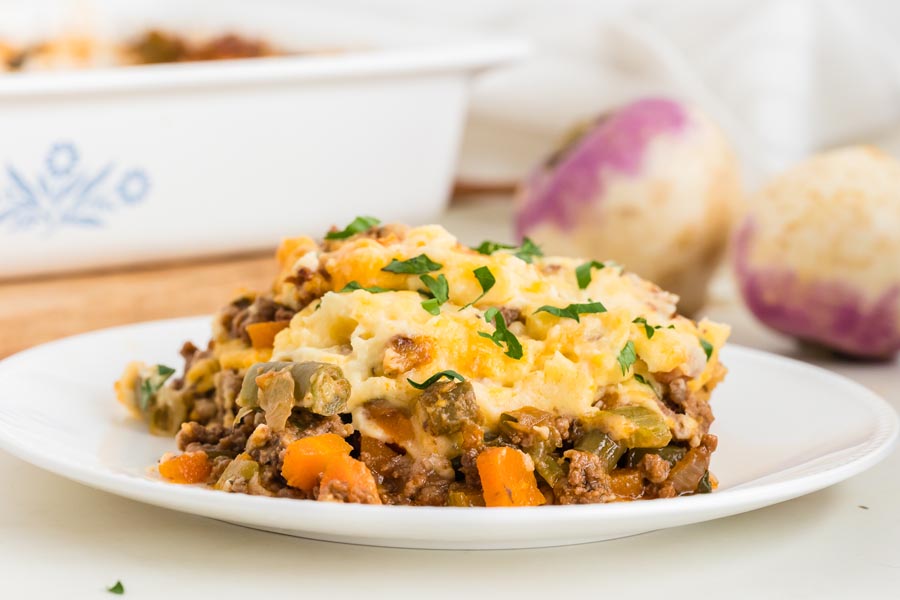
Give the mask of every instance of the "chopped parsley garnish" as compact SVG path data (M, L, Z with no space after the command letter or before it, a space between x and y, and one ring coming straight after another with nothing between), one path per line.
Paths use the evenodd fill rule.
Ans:
M113 594L120 595L124 594L125 589L121 581L117 580L113 586L106 588L108 592Z
M507 329L505 320L500 310L495 307L491 307L485 313L485 321L489 322L493 321L496 329L492 335L485 332L478 332L479 336L489 339L496 345L501 348L504 343L506 346L505 354L514 359L521 359L523 355L523 350L521 344L512 332Z
M652 339L656 329L657 330L662 328L661 324L653 326L649 325L644 317L636 317L631 323L642 324L648 339ZM674 325L669 325L668 328L670 329L674 329Z
M643 324L646 334L648 339L652 339L653 335L654 335L655 331L653 327L649 325L644 317L636 317L631 323Z
M363 290L374 294L377 293L383 293L393 291L388 289L376 286L368 287L364 287L359 284L355 279L344 286L338 293L345 293L357 290Z
M702 347L706 356L708 362L711 357L714 348L712 344L702 337L698 339Z
M457 380L461 382L465 382L465 378L457 372L453 370L444 370L433 375L423 382L421 383L417 383L407 377L407 380L412 387L420 390L424 390L442 378L446 378L450 380Z
M415 274L420 275L436 271L441 269L443 265L432 261L426 254L421 254L413 258L403 261L392 259L391 263L382 269L383 271L401 274Z
M512 254L529 264L532 263L535 257L542 257L543 253L540 247L535 244L530 238L524 237L521 246Z
M325 236L325 240L346 239L356 234L364 232L373 227L380 224L380 220L374 217L360 216L357 217L341 231L330 231Z
M580 289L586 289L591 282L592 278L591 273L592 269L602 269L606 267L604 263L596 261L590 261L578 266L575 270L576 278Z
M634 343L629 340L619 353L617 360L622 370L622 374L625 375L637 359Z
M175 373L175 369L164 365L159 364L152 367L156 371L141 380L139 391L139 408L144 413L150 406L154 397L171 375Z
M639 382L649 387L658 398L659 394L650 381L638 373L634 373L634 379Z
M449 288L448 281L444 275L440 274L436 279L429 275L421 275L420 279L432 294L432 298L422 302L421 305L426 311L435 316L440 314L440 306L449 300Z
M487 240L482 242L479 246L471 248L482 255L490 255L499 250L510 249L516 248L516 246L503 244Z
M545 312L561 318L570 318L580 323L580 314L602 313L608 311L600 301L587 303L571 304L563 308L545 305L537 309L534 313Z
M471 302L460 308L461 310L473 305L484 297L487 293L495 285L496 280L489 268L485 265L474 270L473 273L480 285L483 293Z
M542 257L543 253L539 246L538 246L526 236L519 247L499 243L491 241L483 241L479 246L471 248L481 254L490 255L500 250L514 250L513 255L528 263L532 263L534 257Z

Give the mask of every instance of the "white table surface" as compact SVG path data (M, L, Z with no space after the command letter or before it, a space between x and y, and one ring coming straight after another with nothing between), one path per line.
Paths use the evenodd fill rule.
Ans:
M494 551L437 551L382 549L312 541L267 533L140 504L70 482L0 452L0 598L113 598L104 588L121 579L126 589L125 598L189 598L400 597L404 598L481 597L563 598L574 592L581 598L701 597L744 598L900 598L900 449L870 471L823 491L771 507L715 521L594 544L536 550ZM900 364L855 364L797 348L791 341L762 329L738 303L726 276L713 286L713 298L705 314L734 325L732 341L814 362L868 385L900 411ZM453 209L443 220L469 244L484 238L504 239L508 208L503 202L486 202Z

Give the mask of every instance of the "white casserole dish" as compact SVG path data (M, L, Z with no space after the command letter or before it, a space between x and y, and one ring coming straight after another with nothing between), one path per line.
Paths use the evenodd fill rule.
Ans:
M417 30L359 15L334 13L301 3L259 2L219 2L96 2L90 30L98 35L124 38L154 26L185 33L236 33L261 37L286 50L321 47L351 49L340 54L0 75L0 278L273 247L281 236L317 232L363 213L416 223L434 219L444 207L451 184L466 106L469 80L477 71L515 59L526 51L520 42L498 40L488 41L442 32ZM20 2L0 7L0 39L27 41L64 32L66 2Z

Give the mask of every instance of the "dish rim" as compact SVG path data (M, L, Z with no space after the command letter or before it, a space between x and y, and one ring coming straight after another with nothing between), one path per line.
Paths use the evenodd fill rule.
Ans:
M498 37L468 41L443 42L432 46L355 50L343 54L293 55L164 64L104 67L79 70L0 74L0 100L36 95L113 93L205 88L251 84L295 83L410 76L479 71L516 61L528 55L531 46L523 39Z

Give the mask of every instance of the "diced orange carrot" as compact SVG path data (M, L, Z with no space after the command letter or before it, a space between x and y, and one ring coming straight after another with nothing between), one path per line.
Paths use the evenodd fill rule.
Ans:
M546 499L539 489L533 471L526 461L526 455L520 451L509 447L491 447L480 453L475 461L484 493L485 504L489 507L502 506L535 506L545 504Z
M174 483L185 484L192 484L205 482L209 477L211 470L211 464L206 453L202 451L197 451L178 455L161 462L158 467L160 474L165 478Z
M348 456L353 448L339 435L332 433L318 435L302 438L289 444L285 453L282 469L282 474L290 486L309 492L313 490L319 478L325 470L329 463L337 457Z
M638 469L626 468L616 469L610 474L610 486L613 493L617 496L624 499L635 499L641 496L643 492L643 477Z
M251 340L251 344L254 349L272 348L274 344L274 339L277 333L286 328L290 322L289 320L281 320L279 321L269 321L254 323L246 326L246 330Z
M373 504L381 504L377 486L373 475L369 468L362 462L345 455L339 455L329 462L322 475L319 487L318 500L350 502Z

